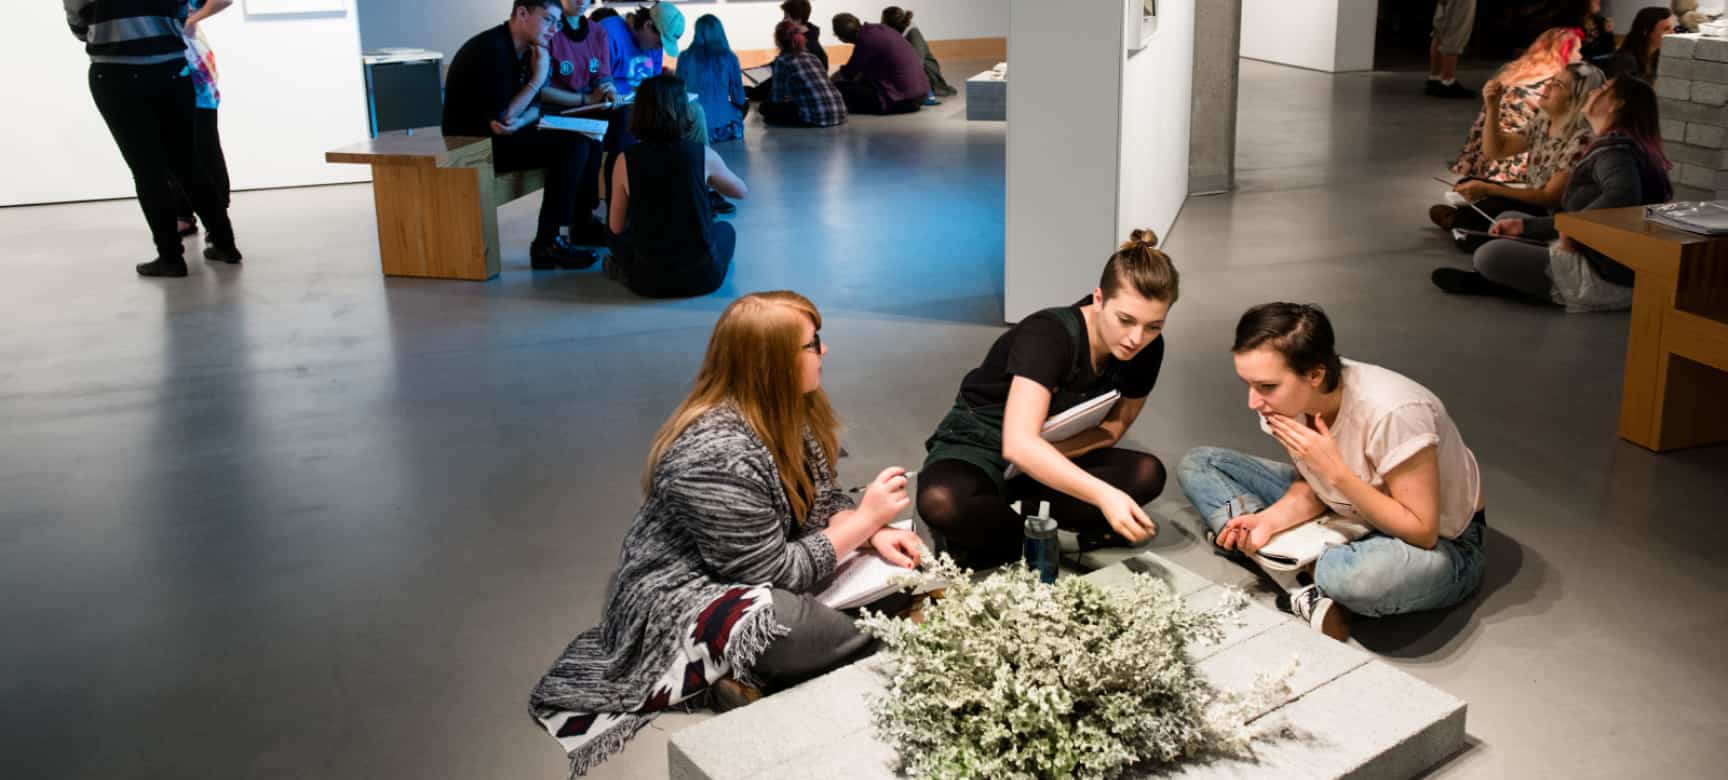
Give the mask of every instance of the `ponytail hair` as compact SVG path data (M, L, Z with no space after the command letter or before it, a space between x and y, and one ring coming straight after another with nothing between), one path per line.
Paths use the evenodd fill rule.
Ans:
M1113 297L1126 287L1131 288L1143 298L1174 305L1179 295L1179 274L1168 256L1157 247L1158 240L1155 231L1148 229L1135 229L1130 236L1108 260L1100 278L1099 287L1104 301Z
M1252 307L1243 314L1238 323L1232 348L1233 354L1241 354L1265 347L1279 353L1293 372L1303 376L1318 368L1326 370L1320 390L1327 393L1335 391L1341 382L1341 359L1336 350L1334 331L1327 315L1318 305L1275 302Z

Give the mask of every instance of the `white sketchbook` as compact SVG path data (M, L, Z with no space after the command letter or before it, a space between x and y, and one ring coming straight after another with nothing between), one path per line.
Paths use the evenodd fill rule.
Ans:
M543 115L540 119L538 125L541 129L559 130L580 133L598 141L604 139L609 123L605 120L553 114L555 115Z
M1324 514L1318 518L1281 532L1273 537L1252 556L1261 564L1270 569L1280 571L1296 571L1314 562L1329 547L1344 545L1366 536L1372 530L1363 523L1331 514Z
M843 610L864 606L900 590L891 580L911 573L915 570L890 564L866 544L840 561L824 589L815 596L819 602L834 609ZM890 527L911 530L911 520L907 519L891 523ZM940 588L940 584L931 584L914 591L920 593Z
M1042 427L1041 435L1046 441L1059 442L1099 426L1120 399L1120 392L1112 390L1104 394L1074 406L1048 419ZM1009 479L1019 474L1020 470L1011 463L1004 473L1004 478Z

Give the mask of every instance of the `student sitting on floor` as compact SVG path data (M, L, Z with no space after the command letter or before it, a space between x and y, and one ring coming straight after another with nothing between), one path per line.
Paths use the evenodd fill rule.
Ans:
M692 42L678 59L676 74L697 96L706 117L706 133L709 143L741 139L744 135L744 114L748 107L739 60L731 49L719 17L706 13L697 20Z
M820 385L824 348L818 309L796 292L770 292L745 295L726 308L716 324L692 391L661 427L650 449L643 479L644 501L623 541L619 563L609 586L601 624L575 637L531 695L531 713L567 750L574 774L584 773L616 751L649 720L702 694L721 711L843 666L873 650L875 642L855 627L850 617L813 598L840 558L867 545L892 563L908 566L918 563L920 542L915 533L886 526L909 506L904 469L886 468L871 483L856 506L834 476L838 422Z
M1546 84L1567 65L1578 60L1579 37L1576 30L1569 28L1553 28L1540 35L1518 59L1502 67L1487 84L1500 84L1499 129L1502 134L1523 134L1539 111ZM1483 129L1487 114L1486 105L1470 129L1464 147L1450 170L1459 176L1501 183L1516 183L1524 181L1527 169L1527 150L1495 158L1483 152ZM1455 208L1449 205L1434 206L1437 211L1436 224L1451 224Z
M1672 187L1667 172L1671 166L1663 153L1656 96L1650 84L1622 75L1590 95L1583 111L1597 137L1571 176L1559 210L1576 211L1661 203L1672 198ZM1432 282L1450 294L1490 294L1560 304L1574 311L1625 309L1631 306L1633 271L1592 249L1565 239L1545 246L1506 239L1489 241L1473 253L1474 272L1444 267L1433 272ZM1515 212L1504 212L1490 231L1497 235L1552 241L1558 237L1553 219Z
M847 115L843 99L816 57L804 50L805 39L802 26L795 22L785 21L776 26L775 39L779 54L772 64L771 93L760 109L764 122L773 125L812 127L826 127L845 123Z
M618 98L611 77L610 50L605 33L598 24L582 16L593 0L563 0L564 22L548 43L551 62L548 81L541 91L541 102L550 111L612 103ZM599 203L600 176L603 166L603 149L598 143L590 148L590 159L584 166L584 180L578 184L570 232L571 244L582 247L604 248L606 237L605 224L592 215ZM588 113L587 116L604 117L604 113Z
M574 247L564 232L571 224L580 196L581 183L592 180L586 169L597 156L595 142L578 133L538 129L540 114L539 93L549 78L551 63L547 42L561 28L563 10L560 0L515 0L509 21L470 38L453 57L446 80L442 120L443 135L491 137L495 168L501 172L544 168L546 176L536 235L529 250L533 269L586 268L596 262L594 253Z
M746 196L747 187L712 149L688 139L688 124L693 121L682 80L664 74L646 80L638 87L630 131L639 141L615 159L609 210L612 252L605 265L607 275L644 297L683 297L707 294L720 286L729 268L737 240L732 225L714 221L707 194L709 186L734 199Z
M934 105L938 103L935 98L952 96L958 93L946 80L942 72L940 64L932 52L921 30L912 23L913 12L896 6L889 6L882 11L881 23L901 33L921 57L924 71L930 86L930 92L927 98L926 105Z
M783 12L782 24L791 23L804 37L804 50L814 56L818 61L824 79L828 78L829 59L819 39L821 28L809 21L812 10L810 0L785 0L780 6ZM773 100L773 75L753 86L745 88L750 100L766 102ZM776 41L779 35L777 23L776 30Z
M1222 550L1253 554L1278 534L1330 512L1370 526L1371 532L1351 543L1325 548L1289 594L1289 610L1340 642L1349 635L1348 615L1377 616L1442 608L1462 601L1479 586L1485 564L1483 537L1486 525L1478 464L1439 399L1416 382L1379 366L1342 359L1336 352L1332 325L1318 306L1271 302L1247 310L1238 323L1232 348L1237 376L1248 386L1248 407L1259 415L1261 426L1287 451L1293 463L1277 462L1222 448L1199 447L1185 455L1177 471L1182 489L1206 522L1211 540Z
M832 77L844 100L848 111L853 114L897 114L915 112L922 106L931 88L924 72L922 59L909 42L896 31L884 25L863 23L851 13L834 15L832 23L836 38L855 47L848 61Z
M1558 206L1572 168L1582 157L1591 140L1590 126L1581 113L1585 97L1605 81L1600 70L1585 63L1571 63L1544 84L1539 112L1521 133L1501 132L1499 114L1504 84L1491 81L1483 86L1484 107L1482 150L1488 159L1498 159L1525 152L1527 164L1522 187L1466 178L1453 189L1474 203L1476 208L1443 205L1430 208L1430 220L1443 229L1464 228L1484 231L1490 224L1477 210L1493 216L1510 209L1543 214ZM1461 242L1461 248L1474 249L1481 241Z
M1115 446L1137 418L1157 380L1165 349L1161 330L1178 294L1178 274L1150 231L1138 229L1106 263L1097 289L1074 305L1032 313L997 339L979 366L964 377L955 404L926 443L928 454L918 478L917 501L919 516L947 541L948 550L964 565L982 570L1020 557L1024 519L1009 506L1017 500L1028 513L1047 500L1059 526L1082 533L1084 547L1143 541L1157 530L1142 507L1160 494L1167 475L1157 456ZM1045 441L1040 432L1047 418L1113 390L1122 396L1099 426L1059 442ZM1011 463L1023 472L1010 478L1004 474Z

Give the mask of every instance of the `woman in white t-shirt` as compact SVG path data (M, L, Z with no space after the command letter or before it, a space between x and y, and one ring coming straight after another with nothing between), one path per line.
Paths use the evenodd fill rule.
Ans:
M1248 406L1261 416L1261 427L1284 447L1293 463L1273 461L1222 448L1200 447L1186 454L1177 471L1185 493L1205 519L1213 542L1223 550L1252 554L1277 534L1330 512L1368 526L1372 532L1354 542L1326 549L1290 592L1290 610L1334 639L1347 637L1349 615L1378 616L1442 608L1462 601L1478 587L1485 565L1483 503L1478 465L1439 399L1419 384L1386 368L1339 358L1330 321L1317 306L1271 302L1249 309L1239 321L1232 350L1237 374L1248 386Z

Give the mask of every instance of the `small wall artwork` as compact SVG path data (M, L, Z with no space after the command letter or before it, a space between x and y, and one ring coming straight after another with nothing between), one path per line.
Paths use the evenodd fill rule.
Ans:
M345 15L347 8L348 0L244 0L244 9L247 16L287 15Z

